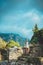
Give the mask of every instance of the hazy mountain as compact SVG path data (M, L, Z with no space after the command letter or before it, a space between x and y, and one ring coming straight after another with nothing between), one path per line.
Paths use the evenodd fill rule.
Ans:
M8 41L13 40L20 43L21 46L23 46L26 41L26 38L19 35L20 34L8 33L0 33L0 37L7 42L10 42Z

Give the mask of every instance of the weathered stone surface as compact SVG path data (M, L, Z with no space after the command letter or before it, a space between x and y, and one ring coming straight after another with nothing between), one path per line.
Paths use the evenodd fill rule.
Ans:
M17 50L16 51L12 49L13 50L9 51L9 60L13 60L13 59L17 60L19 56L20 56L24 53L23 52L21 48L17 48L19 49Z
M41 45L34 44L36 45L32 47L31 45L30 50L30 56L35 57L43 57L43 53Z

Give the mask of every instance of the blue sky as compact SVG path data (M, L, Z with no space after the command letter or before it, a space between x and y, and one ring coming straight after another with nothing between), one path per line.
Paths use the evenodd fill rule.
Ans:
M37 23L37 24L39 28L43 28L43 0L0 0L0 32L7 33L18 33L23 36L30 38L31 38L32 34L33 36L32 29L33 29L35 24Z

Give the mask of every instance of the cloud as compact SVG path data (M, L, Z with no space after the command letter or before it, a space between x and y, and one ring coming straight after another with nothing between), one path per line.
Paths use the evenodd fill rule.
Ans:
M33 30L29 29L23 28L21 32L25 35L27 35Z
M32 29L28 29L25 28L21 29L21 33L24 34L22 35L28 38L31 38L32 34Z
M33 10L31 11L26 13L22 15L22 19L23 18L27 19L25 18L29 19L27 20L33 22L35 25L35 23L39 24L43 18L43 13L41 16L40 12L36 11L38 10Z
M41 19L39 15L37 14L33 14L32 18L31 19L33 23L38 23L36 24L40 23Z
M33 9L33 10L23 13L25 12L23 12L11 15L5 15L3 18L4 22L6 23L7 22L13 24L11 23L15 24L17 22L18 23L22 21L23 22L28 22L26 23L30 22L34 24L36 23L39 24L43 18L43 14L40 14L40 12L36 10Z

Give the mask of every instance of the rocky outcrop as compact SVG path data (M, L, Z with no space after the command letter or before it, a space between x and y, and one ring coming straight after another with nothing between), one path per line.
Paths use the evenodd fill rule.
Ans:
M36 45L30 46L30 56L33 57L43 57L43 55L42 46L38 44L34 44Z
M16 51L12 50L11 51L10 53L9 51L9 60L17 60L19 56L20 57L23 53L23 50L19 47Z

